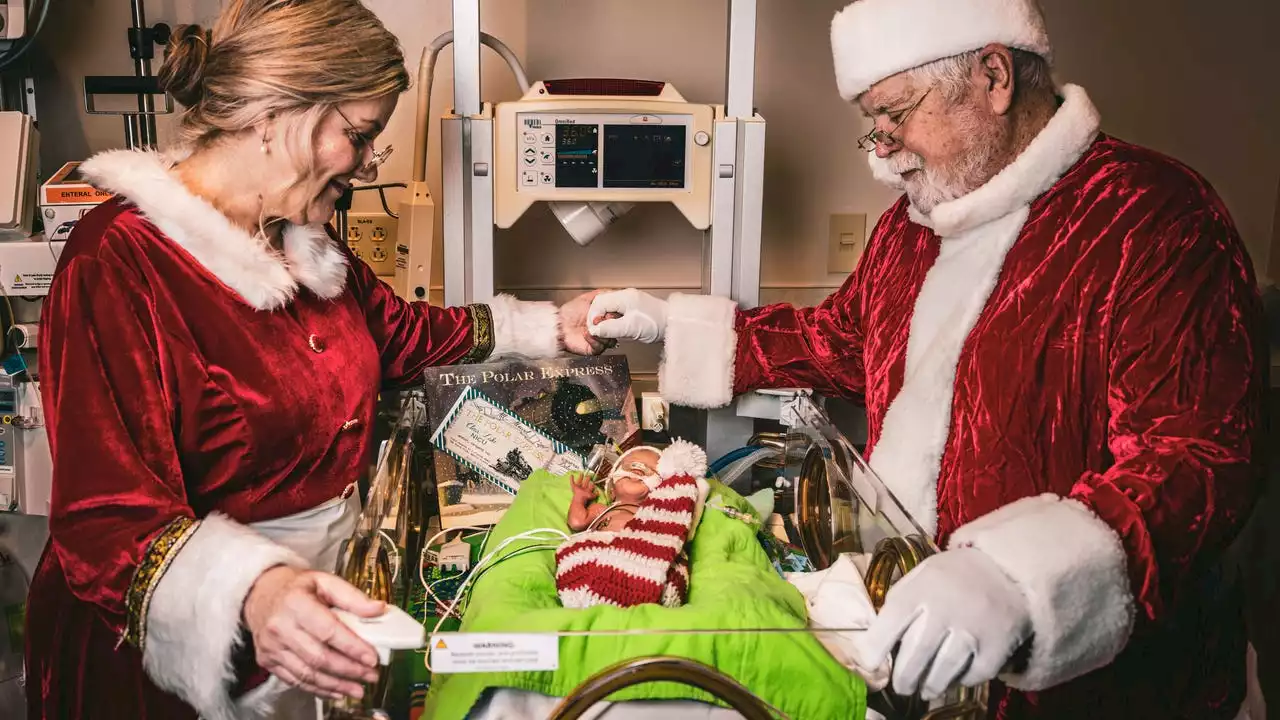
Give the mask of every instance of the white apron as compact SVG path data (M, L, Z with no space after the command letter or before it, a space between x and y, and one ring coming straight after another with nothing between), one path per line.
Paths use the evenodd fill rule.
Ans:
M277 543L294 551L310 563L312 568L319 571L331 572L335 570L341 544L352 536L357 526L361 508L357 485L353 483L339 496L314 508L293 515L248 525L253 529ZM274 705L270 720L322 720L322 701L314 696L297 689L289 688ZM266 685L277 685L283 682L272 675Z

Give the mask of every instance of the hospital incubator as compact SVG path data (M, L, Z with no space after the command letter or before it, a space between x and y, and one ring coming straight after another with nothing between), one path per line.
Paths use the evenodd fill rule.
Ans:
M671 609L654 607L565 609L555 599L550 557L568 534L562 520L571 490L565 477L535 473L521 487L510 510L496 526L478 531L454 562L460 570L451 586L426 573L462 543L428 527L431 484L425 481L424 403L418 392L406 395L391 435L383 447L360 525L343 550L337 572L372 596L411 611L414 621L380 646L395 658L361 700L329 704L327 718L396 718L415 684L403 667L429 668L425 718L595 718L603 701L609 717L691 717L800 718L835 716L904 719L985 717L986 688L956 688L933 704L892 694L886 668L864 668L848 662L849 639L863 629L891 586L937 548L830 420L819 400L802 391L783 397L783 428L751 437L744 446L711 464L712 489L690 546L691 576L688 606ZM604 475L620 449L601 445L588 457L592 469ZM776 488L752 492L751 475L775 479ZM789 558L761 550L772 543L794 550ZM409 618L398 611L391 625Z

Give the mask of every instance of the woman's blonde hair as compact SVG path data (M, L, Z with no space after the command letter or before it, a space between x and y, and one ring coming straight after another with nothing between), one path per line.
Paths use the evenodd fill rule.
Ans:
M195 25L182 26L173 33L158 78L162 87L186 108L181 119L180 135L183 142L201 145L225 134L239 133L275 118L293 116L300 120L301 135L310 136L324 111L341 103L377 99L408 90L409 80L400 43L360 0L228 0L211 31Z

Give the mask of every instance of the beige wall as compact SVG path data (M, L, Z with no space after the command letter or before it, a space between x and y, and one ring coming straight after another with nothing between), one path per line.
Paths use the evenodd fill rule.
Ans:
M1268 267L1280 174L1280 133L1271 132L1280 114L1280 94L1269 72L1280 65L1280 47L1270 42L1269 29L1280 25L1280 4L1257 1L1210 5L1162 0L1043 0L1057 48L1060 79L1085 85L1102 111L1105 130L1176 156L1204 173L1226 198L1259 268ZM831 213L865 212L873 222L893 196L872 181L853 139L866 129L856 113L836 96L826 38L829 18L846 0L759 0L757 106L768 121L762 282L765 300L818 301L843 279L826 271L827 222ZM582 75L611 75L670 80L692 101L723 102L726 0L483 0L482 24L523 56L531 78ZM539 205L498 238L498 284L528 297L563 297L587 287L636 285L662 291L698 286L704 241L671 207L640 207L591 247L579 249ZM131 73L123 32L130 18L125 0L64 0L57 3L45 43L48 67L40 76L39 97L46 167L123 143L119 119L84 116L78 84L85 73ZM413 65L426 42L449 27L450 3L445 0L368 0L400 38ZM383 180L407 180L411 161L413 106L408 95L392 119L387 140L398 148L383 172ZM150 21L208 20L216 11L218 0L148 0ZM497 101L516 97L515 85L497 57L484 50L485 98ZM445 51L436 77L433 113L437 118L451 103L451 52ZM438 124L432 123L431 185L439 204ZM358 209L376 201L361 197ZM171 121L161 121L162 138Z

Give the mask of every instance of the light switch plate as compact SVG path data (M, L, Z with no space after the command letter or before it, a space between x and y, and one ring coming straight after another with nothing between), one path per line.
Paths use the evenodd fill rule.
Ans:
M835 214L830 216L828 267L828 273L849 273L853 271L865 247L866 239L866 224L867 218L865 214Z

